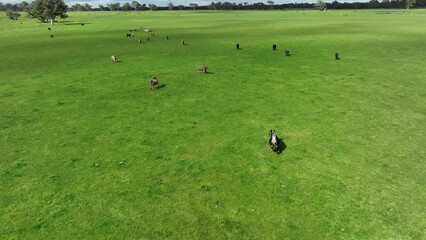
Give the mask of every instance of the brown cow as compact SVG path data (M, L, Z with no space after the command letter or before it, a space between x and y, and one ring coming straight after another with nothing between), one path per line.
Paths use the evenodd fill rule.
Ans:
M116 55L112 55L111 58L112 62L116 62L118 58Z
M150 81L151 89L157 88L159 87L159 83L158 79L154 76Z
M198 69L199 72L202 72L207 73L208 69L208 67L204 65L200 65Z

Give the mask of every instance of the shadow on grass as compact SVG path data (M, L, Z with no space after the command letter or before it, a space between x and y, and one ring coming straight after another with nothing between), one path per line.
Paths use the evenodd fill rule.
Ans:
M277 137L278 145L278 149L277 154L280 154L285 151L286 147L287 147L284 141L281 139Z
M166 87L166 84L161 84L156 88L159 89Z

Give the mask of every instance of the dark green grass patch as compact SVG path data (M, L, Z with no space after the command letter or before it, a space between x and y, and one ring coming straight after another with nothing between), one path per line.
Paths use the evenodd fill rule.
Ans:
M410 11L380 14L375 11L285 11L203 12L193 11L110 13L71 13L68 19L51 27L29 19L10 21L1 16L0 43L3 58L0 62L0 223L0 238L55 239L70 238L187 239L425 239L425 164L425 70L426 34L423 11ZM274 128L287 147L281 155L274 154L268 146L268 132ZM153 75L159 79L161 87L151 91L149 81ZM202 64L209 66L209 74L198 73L197 68ZM132 39L124 35L134 28L141 28ZM153 27L156 37L143 32L145 27ZM118 55L118 62L112 64L110 56ZM292 56L284 57L284 49L290 49ZM334 60L334 52L340 52L341 60ZM272 51L272 44L277 44L278 50ZM237 42L243 50L234 49Z

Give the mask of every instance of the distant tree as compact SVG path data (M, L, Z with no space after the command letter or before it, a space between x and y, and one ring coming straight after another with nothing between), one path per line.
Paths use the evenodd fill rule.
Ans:
M98 5L100 11L105 11L105 9L104 5L100 4L99 3L99 7Z
M177 8L178 6L179 10L182 10L186 7L183 5L178 5Z
M258 10L267 9L267 6L262 2L257 2L259 3L254 3L253 6L253 8Z
M140 10L138 9L142 6L141 5L140 3L136 1L132 1L131 6L136 10L134 11Z
M198 6L198 4L196 3L191 3L188 5L192 8L193 8L194 11Z
M18 20L18 19L21 15L17 12L13 10L6 10L6 14L9 19L14 20Z
M131 7L130 3L126 2L127 3L124 3L121 9L124 11L130 11L132 9L132 5Z
M378 0L370 0L368 3L368 8L373 8L371 9L378 8L380 7L380 4Z
M270 9L273 9L274 7L274 2L270 0L267 1L267 2L270 7Z
M390 8L390 0L382 0L381 2L381 6L385 8Z
M168 4L168 8L169 10L173 10L174 4L170 1Z
M407 10L415 6L416 2L416 0L406 0L405 6L407 9Z
M19 10L19 6L18 4L14 4L6 3L5 8L5 10L19 11L20 9Z
M65 4L63 0L34 0L28 7L28 13L30 17L34 18L38 18L40 21L45 22L50 22L52 26L54 24L53 23L57 17L63 19L69 16L66 14L68 6Z
M0 2L0 11L5 11L6 9L3 3Z
M72 11L82 11L84 10L84 6L78 3L75 4L70 7L71 12Z
M323 11L326 7L326 5L324 1L322 0L317 0L317 1L314 5L315 9L317 9L321 11Z
M111 3L106 5L109 7L110 11L119 11L121 9L120 4L121 3Z
M22 1L19 5L21 11L26 11L28 7L29 3L25 1Z
M208 7L210 10L217 10L216 5L214 2L211 2Z
M92 10L92 6L87 3L85 3L83 7L85 11L91 11Z
M153 4L148 4L149 9L152 11L158 10L157 9L157 5Z

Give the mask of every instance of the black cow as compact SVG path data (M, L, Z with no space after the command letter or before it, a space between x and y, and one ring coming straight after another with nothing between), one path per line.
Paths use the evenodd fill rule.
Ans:
M50 26L48 29L49 30L51 30Z
M50 33L50 38L53 38L55 36L51 34Z
M82 23L81 22L81 26L84 26L86 24Z
M169 36L166 36L166 40L169 40Z
M335 55L335 60L340 60L340 57L339 53L336 52Z
M240 50L240 44L236 43L238 44L235 45L237 50Z
M185 40L182 40L181 43L182 45L186 45Z
M275 43L272 47L273 52L274 51L277 50L277 45Z

